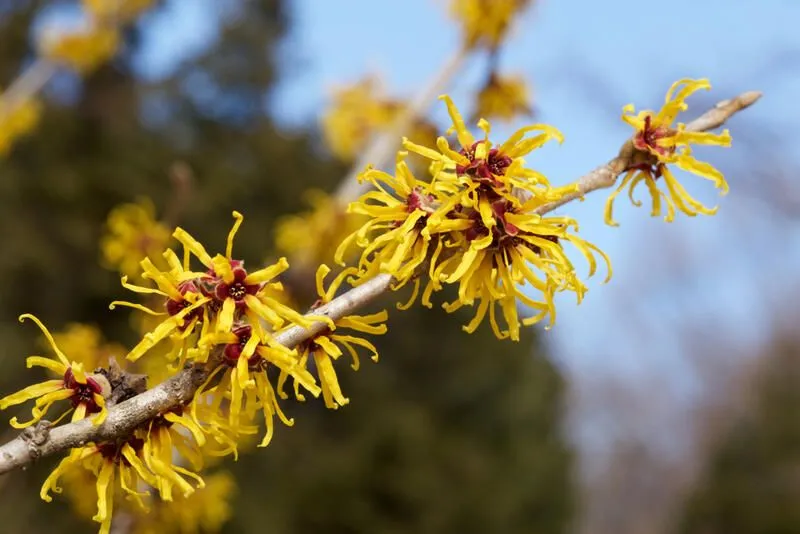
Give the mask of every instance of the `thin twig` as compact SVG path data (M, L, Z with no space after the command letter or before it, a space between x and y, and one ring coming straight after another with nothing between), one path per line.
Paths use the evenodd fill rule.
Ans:
M185 370L155 387L109 409L107 419L102 425L94 426L89 419L48 429L45 424L25 430L19 437L0 447L0 474L26 465L39 457L60 453L74 447L124 436L157 415L190 400L199 386L209 374L203 367L196 366ZM324 314L334 319L338 319L358 309L389 289L393 278L388 274L381 274L336 298L328 304L314 310L315 315ZM624 144L616 158L579 179L583 194L599 189L610 187L631 162L635 154L630 140ZM737 112L750 106L762 95L757 92L749 92L718 104L712 109L688 125L687 129L695 131L712 129L720 126ZM307 329L297 326L292 327L274 336L278 342L291 348L319 333L325 328L325 324L317 322ZM576 193L564 201L548 204L539 208L538 213L544 214L568 202L584 196Z
M2 94L0 100L0 121L4 117L10 115L19 106L36 94L45 86L55 73L57 68L55 64L50 61L40 58L33 63L19 76L14 81Z
M638 153L634 146L631 138L622 145L617 156L604 165L598 167L578 180L578 192L566 195L558 201L541 206L534 212L541 215L554 210L561 206L574 200L583 198L586 194L596 190L614 186L618 177L632 166ZM763 95L760 91L749 91L732 99L721 101L713 108L685 126L687 131L705 131L717 128L724 124L734 114L752 105Z

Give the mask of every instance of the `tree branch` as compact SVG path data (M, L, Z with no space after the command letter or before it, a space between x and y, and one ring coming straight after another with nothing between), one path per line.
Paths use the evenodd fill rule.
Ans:
M155 387L108 409L107 420L97 427L88 419L48 429L48 423L43 423L22 432L20 436L0 447L0 474L25 465L41 457L59 453L88 443L109 440L127 435L136 428L158 415L191 400L196 390L208 376L208 370L203 366L197 365L186 369ZM336 298L329 303L312 311L313 315L325 315L335 320L353 312L387 290L392 280L390 275L384 274L374 278ZM326 327L325 323L317 322L307 329L297 326L289 328L275 335L276 341L291 348L320 332Z
M538 208L535 212L542 215L574 200L583 198L586 194L599 189L609 188L615 185L617 178L635 163L635 159L639 153L634 146L631 138L622 145L617 156L604 165L598 167L582 177L578 181L579 191L567 195L559 201L546 204ZM763 95L759 91L749 91L731 99L719 102L711 109L685 126L687 131L705 131L717 128L724 124L728 119L738 112L752 105Z
M208 370L201 366L193 366L149 390L110 408L106 420L102 425L94 426L89 419L50 428L44 423L23 431L19 437L0 447L0 474L24 466L40 457L63 452L70 448L124 436L154 417L191 399L197 389L208 376ZM544 205L536 211L541 214L549 212L592 191L613 186L617 178L632 162L636 154L631 140L627 140L614 159L579 179L581 193L572 195L561 201ZM392 281L391 274L381 274L354 288L325 305L313 310L314 315L324 314L333 319L338 319L355 311L389 289ZM721 102L687 126L687 130L702 131L721 126L733 115L755 103L762 94L758 92L747 92L733 99ZM307 329L296 326L287 329L274 336L278 342L291 348L322 331L326 324L317 322Z

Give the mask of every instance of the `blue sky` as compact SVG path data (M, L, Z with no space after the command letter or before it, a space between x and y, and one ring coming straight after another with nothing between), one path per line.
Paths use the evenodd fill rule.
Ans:
M697 150L697 155L733 172L736 180L756 180L736 171L738 163L755 158L748 143L737 141L737 127L757 125L759 132L778 136L786 152L780 156L797 164L800 79L800 40L795 23L800 19L800 2L793 0L673 0L669 3L633 1L540 0L532 11L521 17L502 55L502 71L522 74L532 83L540 121L556 125L565 133L566 143L539 151L527 161L557 184L573 180L613 156L630 131L618 118L621 106L633 101L639 108L658 107L671 82L682 77L709 77L715 89L710 94L696 95L694 113L716 101L750 89L764 90L765 96L752 110L728 123L734 137L734 149ZM559 362L574 379L605 374L627 376L633 380L656 376L665 390L688 397L703 386L693 378L681 344L668 327L675 320L713 327L713 334L737 337L743 344L755 342L768 328L768 315L752 313L768 292L778 296L800 266L797 230L790 225L781 237L781 261L772 260L768 276L754 281L754 265L740 262L743 243L735 228L744 214L759 224L774 217L769 209L756 213L742 183L731 182L731 194L720 200L706 182L686 177L689 192L708 204L720 203L720 214L714 218L682 219L669 226L620 199L615 212L621 228L610 228L601 223L605 195L599 194L561 211L582 220L581 234L607 251L614 261L614 278L608 286L590 280L591 291L580 308L562 298L557 328L545 335ZM281 64L285 77L269 104L272 112L286 128L317 123L333 87L354 81L369 73L380 73L390 94L410 96L431 77L458 46L458 30L447 18L445 0L296 0L293 4L294 28L282 51ZM146 25L149 45L139 59L143 74L154 79L166 74L178 58L194 55L214 38L220 5L216 0L170 0L166 16L151 17ZM463 103L483 75L483 58L475 58L456 79L450 92ZM654 326L645 345L634 333L641 313ZM691 259L688 269L674 273L668 266L677 255ZM442 106L433 105L431 115L446 124ZM499 137L509 129L495 128Z

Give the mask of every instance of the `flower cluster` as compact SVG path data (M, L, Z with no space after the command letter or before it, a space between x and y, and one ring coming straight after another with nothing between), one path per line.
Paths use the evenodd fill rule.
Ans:
M350 222L334 225L336 202L320 196L306 227L318 237L309 264L330 253L343 268L327 283L330 268L323 262L316 271L317 300L305 315L291 305L280 278L290 266L285 257L253 271L232 250L243 216L236 211L224 252L212 254L183 227L172 232L182 251L167 248L166 230L154 220L152 205L127 205L112 214L103 248L107 261L124 273L120 284L145 300L115 300L110 307L126 307L145 314L142 339L126 353L134 366L144 361L150 377L165 378L190 365L203 380L192 396L186 391L173 405L112 439L81 444L71 450L44 482L40 496L47 501L62 490L60 483L97 491L90 508L102 534L110 531L114 502L127 501L141 511L158 509L158 518L139 526L158 530L160 522L193 525L223 521L229 512L223 500L233 491L224 475L208 489L200 472L219 458L230 455L236 458L243 443L270 444L278 418L287 427L295 422L282 408L288 383L297 401L321 397L326 407L334 410L349 403L340 385L336 367L345 359L358 371L363 352L378 361L378 349L367 337L386 333L387 311L354 316L353 296L334 299L344 283L357 287L378 276L395 290L410 285L412 294L401 310L418 301L431 308L433 295L449 288L453 300L442 304L447 313L472 306L475 315L463 328L473 333L486 319L497 338L519 340L521 327L556 318L555 295L568 291L580 302L588 291L564 245L568 242L588 264L588 277L594 276L602 259L611 278L610 260L600 249L577 235L578 223L570 217L549 215L553 208L581 195L580 183L554 187L543 174L527 166L526 159L550 141L564 141L558 129L542 124L525 125L500 144L491 140L490 122L480 118L476 137L449 96L442 96L453 126L431 146L404 139L392 174L369 167L359 177L375 187L349 206ZM146 387L142 375L124 374L109 356L120 349L103 343L96 330L77 324L54 337L36 317L26 314L40 329L55 357L29 356L26 365L48 369L57 376L0 399L0 410L33 401L30 420L10 419L15 428L29 427L61 407L53 425L67 417L102 425L112 405L135 396ZM689 144L730 145L730 135L690 132L684 124L672 125L690 93L709 86L706 80L681 80L668 92L665 105L658 113L627 108L624 120L636 129L631 145L635 155L621 184L608 201L606 217L611 224L611 202L622 189L644 181L652 193L654 215L666 200L669 221L677 208L687 214L714 213L689 196L667 168L671 164L709 179L725 193L728 187L721 172L693 158ZM427 161L427 175L413 171L406 160L411 153ZM172 514L161 505L178 501L197 510ZM288 231L282 238L287 251L302 238ZM657 190L656 179L664 178L669 194ZM357 251L354 262L346 261L350 251ZM334 251L330 242L344 236Z
M397 281L396 289L413 281L412 304L422 287L422 304L431 306L430 296L447 284L457 285L458 299L444 306L449 313L465 306L478 305L475 317L464 329L473 332L487 315L497 337L518 340L520 324L529 325L555 315L553 295L564 290L574 292L580 301L586 291L562 245L571 242L588 259L590 277L596 269L595 253L609 262L601 251L575 234L577 223L568 217L545 217L536 213L537 209L575 191L575 186L553 187L541 173L525 167L524 157L550 140L562 140L561 133L548 125L533 125L520 129L502 144L495 144L489 140L490 126L484 119L478 123L485 136L477 140L467 128L461 115L449 97L444 96L459 146L453 149L445 137L440 137L434 149L403 140L405 149L431 160L431 180L424 181L417 178L405 162L403 153L398 157L395 176L370 168L361 177L372 182L376 189L365 194L348 208L353 212L368 215L371 219L345 240L337 251L336 260L344 266L343 255L353 243L363 249L358 265L344 270L333 285L346 278L355 286L378 273L391 273ZM517 308L519 302L533 310L533 314L520 320ZM496 306L502 311L505 327L498 321Z
M685 124L679 123L673 128L673 123L679 113L687 109L685 99L699 89L710 89L710 83L704 79L699 80L683 79L674 83L666 94L664 106L657 112L646 110L634 115L634 105L627 105L623 110L623 120L635 129L633 140L634 148L642 155L644 160L630 167L618 187L607 200L605 214L606 223L613 226L618 225L613 219L613 201L620 192L627 187L631 201L637 206L642 205L632 197L635 189L642 181L647 186L652 202L652 217L662 214L662 199L667 207L666 222L674 220L676 208L688 216L694 216L698 214L713 215L718 209L707 207L692 197L675 177L668 166L673 164L680 169L697 175L710 181L725 195L728 191L728 185L722 173L708 163L695 160L690 145L714 145L728 147L731 143L731 137L727 129L720 134L688 131ZM663 178L668 192L660 191L656 183L659 178Z
M50 332L36 317L28 314L20 315L20 321L27 319L34 321L41 329L56 356L56 360L39 356L29 356L26 361L27 367L43 367L60 377L29 386L18 392L0 399L0 410L35 399L35 403L32 409L32 419L20 424L15 416L9 423L16 428L24 428L41 421L54 404L60 401L70 401L71 407L56 419L57 422L72 411L72 422L91 416L94 424L99 424L106 418L105 398L110 392L110 383L101 373L86 374L81 363L69 360L56 344Z
M318 265L331 261L338 243L365 222L364 217L347 213L339 203L321 190L313 189L305 192L305 198L312 210L302 214L286 216L278 220L275 230L275 244L278 251L292 257L295 266L308 267L312 272Z
M198 390L192 407L205 406L220 415L219 427L225 429L218 441L230 442L230 437L250 428L257 414L263 413L266 431L259 446L266 446L272 438L276 416L286 425L293 424L280 407L279 398L287 396L280 389L289 377L294 381L296 398L303 400L303 390L316 397L322 394L328 406L333 407L330 394L339 389L330 361L322 353L331 354L333 343L339 342L352 352L351 342L375 350L366 340L338 335L338 326L368 333L382 333L386 326L373 328L375 321L386 319L385 314L367 318L368 327L360 328L359 318L345 318L334 321L323 314L300 314L277 298L283 289L277 277L289 267L286 258L281 258L274 264L249 273L243 261L233 257L233 240L244 217L234 211L235 223L228 237L225 254L212 255L184 229L178 227L173 235L184 247L183 261L170 249L163 254L169 269L159 271L149 259L142 260L143 277L155 283L156 288L131 284L123 277L123 286L135 292L159 296L164 301L164 311L153 310L137 303L118 301L112 305L125 305L162 318L128 354L128 360L137 361L163 342L170 348L159 353L165 363L175 370L188 362L211 365L208 379ZM317 321L326 324L324 332L315 338L319 343L295 349L287 348L276 341L282 330L296 326L307 328ZM277 393L269 377L270 368L279 373ZM193 256L204 266L205 271L193 271L190 264ZM333 296L333 290L325 291L320 280L320 295ZM319 386L312 370L319 375Z
M451 6L451 15L462 24L465 45L469 47L482 46L495 49L505 37L515 17L530 4L532 0L453 0Z
M322 128L325 142L334 155L344 161L352 161L368 144L376 133L388 131L404 111L406 104L399 100L387 98L383 95L377 79L372 77L368 77L348 87L338 90L334 96L332 104L322 120ZM410 129L418 136L434 137L432 125L417 119Z
M30 99L25 100L9 107L8 103L0 95L0 156L6 155L16 139L25 135L35 128L41 114L41 106L38 101Z
M144 198L135 203L127 203L116 207L109 213L106 223L106 231L101 241L101 249L104 265L119 272L127 277L137 277L140 271L139 264L144 258L149 258L153 261L160 261L160 253L165 249L170 238L170 231L165 225L157 221L155 217L155 207L149 199Z
M91 72L114 55L122 44L121 26L130 22L142 12L154 4L154 0L83 0L83 8L89 18L83 28L73 31L67 31L51 28L46 28L39 43L43 56L54 62L66 65L83 74Z
M524 79L520 76L502 76L492 72L488 78L486 83L477 94L476 118L495 118L505 121L510 121L520 116L532 115L532 109L529 101L528 90Z
M112 441L100 443L92 443L72 449L46 479L40 491L41 498L49 503L52 499L50 493L61 493L60 480L63 476L67 480L88 476L93 481L96 492L96 512L92 519L100 524L100 534L106 534L110 531L114 502L124 498L143 511L148 510L148 502L155 497L143 488L152 488L163 501L172 501L175 497L188 498L196 489L205 487L203 479L195 472L202 468L197 447L205 441L204 432L181 407L157 417L128 436ZM192 470L179 466L175 456L192 463Z

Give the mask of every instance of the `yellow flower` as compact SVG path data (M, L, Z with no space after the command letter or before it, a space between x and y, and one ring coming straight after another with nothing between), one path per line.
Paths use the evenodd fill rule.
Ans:
M368 77L346 88L337 91L334 96L332 105L322 119L322 129L326 144L337 157L345 161L353 160L371 139L375 131L385 128L393 122L402 107L398 103L385 100L379 93L378 80L373 77Z
M146 483L152 486L157 483L155 475L149 471L141 457L145 440L138 437L132 437L126 440L89 445L72 449L69 455L62 460L45 481L41 489L40 497L47 502L52 502L50 492L61 493L62 489L58 484L61 477L73 478L77 477L76 473L84 470L92 474L97 496L97 511L92 519L100 524L100 534L109 534L115 498L115 494L119 493L143 509L147 508L143 498L147 498L148 494L140 490L141 483ZM84 486L77 489L83 492L89 488Z
M106 231L101 241L101 250L105 265L131 278L138 276L139 272L139 262L143 259L149 257L153 260L158 261L160 252L166 248L170 238L169 229L155 219L155 208L149 199L144 198L135 203L123 204L114 208L110 213L106 222Z
M463 217L473 224L462 236L469 245L465 253L454 257L442 274L445 283L459 283L457 300L445 306L446 311L452 312L464 306L479 302L475 318L463 328L468 332L474 332L489 312L490 324L497 337L519 340L520 325L533 325L550 315L550 327L555 323L554 293L558 291L573 291L580 303L587 289L577 276L573 265L563 249L563 241L569 242L579 250L589 264L589 276L593 275L597 268L595 254L599 254L609 267L606 282L612 277L609 258L594 245L571 233L569 229L577 230L577 221L567 217L543 217L532 212L545 202L540 198L533 197L519 208L503 198L491 204L493 216L497 223L489 229L483 223L479 214L475 212ZM535 314L520 321L517 306L517 301L535 310ZM494 305L500 306L507 328L503 329L497 321ZM531 297L532 291L542 296L538 298Z
M177 488L184 498L194 492L195 488L187 479L193 480L199 489L204 487L204 481L199 475L177 464L176 453L181 458L189 462L194 470L198 471L204 466L200 449L206 442L202 428L185 412L185 407L180 406L151 420L142 432L146 432L141 455L144 463L155 478L153 485L159 492L162 499L170 502L173 498L173 488Z
M521 115L532 115L532 110L529 102L528 89L525 81L521 76L507 77L499 76L493 73L487 82L477 95L477 102L476 117L495 118L505 121L510 121Z
M133 534L198 534L202 532L218 532L232 515L231 501L236 493L236 485L234 477L226 471L220 471L206 477L206 488L199 489L187 497L176 495L172 502L159 501L155 503L149 513L137 515L133 529Z
M335 409L348 403L349 399L343 396L333 364L342 354L342 348L348 352L352 359L351 367L357 371L361 365L356 347L366 348L370 353L373 361L378 362L378 353L376 347L369 341L359 336L341 333L341 329L347 329L359 333L378 335L386 333L387 329L385 323L389 316L385 309L378 313L369 315L349 315L336 320L334 327L325 330L302 343L297 349L300 355L298 366L304 368L313 362L320 380L323 399L327 408ZM320 297L317 306L329 302L341 283L341 276L326 291L323 282L330 270L324 263L318 270L316 277L317 290ZM306 390L308 387L288 372L282 370L278 382L278 389L282 398L287 398L282 387L289 376L293 378L296 399L303 401L304 397L298 389L301 384Z
M451 4L451 15L460 22L463 28L465 45L469 47L484 46L495 49L505 37L514 18L530 4L530 0L453 0Z
M350 213L346 213L344 207L321 190L309 190L303 195L311 207L311 211L297 215L285 216L278 220L275 233L276 247L278 251L291 257L293 261L309 268L313 268L332 259L337 246L344 237L356 230L365 222L365 217Z
M679 168L711 181L724 196L728 191L728 185L722 173L710 164L696 160L692 155L690 144L730 146L731 137L727 129L720 134L686 131L686 125L682 123L672 126L678 114L688 108L684 100L698 89L711 89L708 80L683 79L674 83L667 93L664 106L657 112L646 110L634 115L634 108L632 104L624 107L622 119L635 129L633 145L646 159L629 168L621 183L608 199L605 212L605 220L608 225L617 226L613 219L613 201L625 187L629 187L629 197L636 207L642 204L632 198L635 187L642 182L647 186L652 200L652 216L660 215L662 198L667 207L666 221L671 222L674 218L676 208L687 215L694 216L698 214L713 215L718 208L708 208L691 196L677 180L667 166L673 164ZM656 180L662 177L667 189L667 193L658 189Z
M370 278L378 271L390 273L403 285L414 277L418 268L422 265L436 245L431 235L457 228L444 218L441 206L448 206L429 183L417 180L404 160L405 153L400 152L396 164L396 177L375 169L369 169L358 178L371 181L377 190L365 193L360 199L349 206L349 212L370 217L360 228L342 241L334 256L336 262L345 266L344 255L353 243L363 249L356 277L351 283ZM436 215L440 215L434 228L429 222Z
M518 206L522 203L521 197L532 195L545 200L557 200L567 193L576 191L576 185L553 188L544 175L526 167L523 157L552 139L563 143L563 136L555 127L542 124L529 125L519 129L500 145L495 145L488 139L492 128L488 121L481 119L477 124L484 133L484 138L477 141L466 126L463 117L448 95L440 97L446 103L460 147L459 151L452 149L444 136L437 139L437 149L429 148L403 139L403 147L433 161L434 183L435 189L449 196L448 208L458 205L467 208L473 208L481 214L484 224L488 227L495 225L491 212L491 202L501 197ZM532 137L525 137L532 132L540 132ZM443 208L439 213L448 213Z
M0 96L0 156L5 156L9 151L14 141L18 138L32 131L38 122L41 115L42 107L39 101L32 99L27 99L17 104L8 113L6 110L6 104Z
M263 289L275 278L289 267L287 259L282 257L274 264L251 273L246 272L243 261L232 259L233 240L244 218L240 213L233 211L235 222L228 236L225 256L218 254L213 257L206 252L205 248L182 228L177 228L172 235L182 243L187 254L190 252L201 261L208 270L206 274L199 277L195 282L203 294L212 299L211 310L214 317L214 332L227 333L231 331L235 320L244 314L253 325L263 319L275 329L280 327L287 321L303 326L308 326L316 320L331 321L324 317L307 318L273 298ZM188 262L184 267L188 270Z
M83 0L82 3L85 10L95 18L103 21L120 23L130 21L155 4L155 0Z
M171 501L176 498L187 498L198 488L204 488L204 481L198 474L177 464L182 460L188 460L196 470L203 465L199 453L199 448L205 438L203 432L180 407L159 416L137 429L128 437L72 449L69 455L61 461L44 482L40 494L43 500L51 502L50 492L62 493L59 482L62 478L77 493L73 498L73 502L80 511L87 508L86 493L93 485L96 492L96 513L92 519L101 524L100 533L108 533L112 518L115 501L119 502L117 495L134 504L139 511L149 512L148 501L154 497L146 486L154 488L162 500Z
M206 273L196 273L186 270L172 250L166 250L163 255L170 267L169 271L161 271L147 258L140 263L143 272L142 277L150 280L158 287L150 288L127 283L127 276L122 276L122 286L136 293L164 297L164 312L152 310L142 305L125 301L115 301L111 303L110 308L122 305L142 311L154 317L168 315L165 319L158 323L152 331L144 335L141 341L128 353L127 358L132 361L136 361L164 339L173 338L173 347L167 354L167 359L180 365L189 357L198 362L205 361L206 353L202 351L191 351L185 350L188 338L196 333L198 325L205 329L208 324L208 313L207 305L213 301L209 296L204 295L196 280L206 277Z
M26 359L27 368L36 366L45 368L63 377L28 386L20 391L0 399L0 410L31 400L36 399L32 412L33 418L25 423L18 423L15 416L9 423L16 428L24 428L36 423L42 419L54 403L69 399L74 409L72 421L83 419L88 415L93 415L92 422L97 425L102 423L106 418L105 395L110 394L110 385L105 377L100 374L86 375L80 362L70 362L56 344L51 334L37 318L29 314L20 315L20 321L30 319L36 323L42 331L56 355L57 359L50 359L40 356L31 356Z
M357 158L359 154L372 140L375 134L389 130L404 111L406 103L383 96L376 77L368 77L335 93L332 104L322 119L322 131L325 142L336 157L348 162ZM415 120L412 125L410 134L416 137L426 138L432 128L425 120Z
M82 323L74 323L67 325L66 329L52 334L56 345L60 347L64 353L69 354L73 360L81 364L87 369L95 369L99 367L107 367L111 356L123 356L127 351L122 346L115 343L108 343L103 340L102 334L96 326Z
M320 390L311 374L303 367L297 365L298 361L295 352L279 344L271 344L257 320L253 325L240 324L231 331L210 333L201 340L202 345L224 345L222 352L222 363L198 390L193 404L200 405L200 396L210 394L210 409L218 412L223 400L229 399L229 427L235 430L241 426L243 420L250 421L259 409L263 412L266 424L266 433L259 446L267 446L271 440L274 430L273 418L277 415L284 424L291 427L294 421L287 418L281 409L267 373L269 367L273 366L294 379L315 396L319 396ZM216 378L216 383L211 385Z
M90 72L109 59L116 53L121 43L121 37L117 28L95 25L74 33L45 32L41 43L42 55L52 61L65 64L83 74Z
M395 177L370 169L363 175L377 187L350 206L350 210L370 216L370 220L344 241L337 252L336 260L342 264L342 254L353 242L364 249L358 267L349 267L337 276L332 287L338 287L346 277L350 285L357 285L380 272L389 273L396 279L395 288L414 280L412 297L401 309L411 305L416 299L424 281L421 303L431 307L430 296L447 284L457 284L459 299L444 306L449 313L467 305L478 305L475 317L464 329L473 332L487 315L497 337L518 340L520 326L536 323L549 315L552 323L555 313L553 298L556 292L573 291L580 302L587 290L562 247L564 241L572 243L589 262L589 276L596 271L595 253L609 260L598 248L575 235L577 223L568 217L542 217L535 212L545 204L559 200L577 190L575 185L552 187L542 174L525 167L524 156L551 139L561 140L561 134L550 126L538 124L521 128L502 144L495 145L489 140L490 124L482 119L478 122L485 138L476 142L453 102L444 96L460 147L458 151L451 148L446 138L439 137L436 150L404 140L404 147L431 160L431 182L416 180L403 161L404 152L399 153ZM517 308L519 302L535 310L534 315L520 320ZM498 304L507 326L500 326L496 312Z

